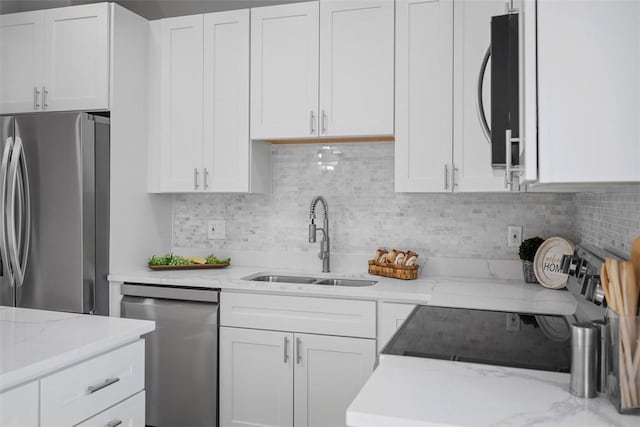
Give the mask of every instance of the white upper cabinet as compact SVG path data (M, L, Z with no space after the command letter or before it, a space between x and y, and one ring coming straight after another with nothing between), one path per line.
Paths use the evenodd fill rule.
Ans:
M235 11L209 14L204 15L204 156L203 187L204 191L224 191L247 192L249 187L249 69L250 42L249 37L250 14L249 9Z
M491 164L491 144L484 136L477 111L478 81L483 58L491 42L491 17L505 13L505 2L501 0L462 0L454 2L454 25L455 31L453 51L454 55L454 140L455 190L459 192L506 191L504 180L504 171L493 171ZM491 124L490 115L491 67L488 63L482 89L484 105L487 122Z
M44 12L40 11L0 15L0 114L5 114L35 111L39 109L43 66L43 48Z
M110 36L111 6L108 2L5 15L0 16L0 114L46 111L81 110L109 110L110 78Z
M190 16L164 19L161 22L161 77L161 142L162 188L168 191L194 191L200 189L203 184L201 166L202 156L203 48L203 15Z
M256 8L251 10L251 135L252 139L303 137L316 136L318 132L318 110L319 34L318 1Z
M525 77L524 88L532 90L525 93L525 125L535 123L535 80L537 76L537 147L538 183L576 183L640 181L640 2L615 0L608 1L559 2L538 0L536 16L531 9L525 19L525 41L531 42L531 33L537 29L537 65L533 61L525 62ZM526 150L535 149L536 143L535 127L531 124L525 131ZM536 47L530 43L525 45L525 60L536 58L526 54ZM537 26L531 25L532 19L537 16Z
M394 2L387 0L321 0L320 5L320 135L328 136L392 135L394 131L393 121L394 79Z
M453 2L449 0L430 1L418 0L397 0L396 5L396 99L395 178L395 188L397 192L452 192L452 88L453 62L452 55L453 33Z
M44 15L45 27L43 109L55 110L98 109L109 109L109 68L110 46L109 38L110 8L108 3L94 4L47 10Z

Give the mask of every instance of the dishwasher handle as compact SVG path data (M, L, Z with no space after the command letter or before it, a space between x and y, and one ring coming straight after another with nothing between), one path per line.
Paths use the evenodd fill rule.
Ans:
M122 295L139 297L188 301L215 303L219 302L219 289L194 288L151 285L146 285L127 283L122 284Z

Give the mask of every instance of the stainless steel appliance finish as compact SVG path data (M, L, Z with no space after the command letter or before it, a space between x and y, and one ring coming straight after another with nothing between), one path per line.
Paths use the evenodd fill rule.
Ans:
M109 203L109 119L84 113L48 113L44 114L0 117L1 128L0 149L2 160L0 167L0 251L2 270L0 281L0 305L87 313L108 314L108 284L106 279L108 266Z
M156 330L145 337L146 353L146 424L154 427L175 426L203 427L217 425L218 359L218 306L219 290L131 284L124 284L122 290L121 317L156 321Z
M329 219L328 204L322 196L317 196L312 199L310 206L310 212L309 216L310 220L309 229L309 243L316 243L316 235L318 230L322 231L323 235L321 242L321 249L318 256L322 261L322 272L330 272L330 249L329 226ZM322 205L324 214L323 217L323 228L318 228L315 223L316 216L315 211L318 202Z
M597 376L597 347L599 344L599 338L598 329L590 323L579 323L571 326L571 339L572 343L571 362L570 393L578 397L584 397L591 398L596 396Z

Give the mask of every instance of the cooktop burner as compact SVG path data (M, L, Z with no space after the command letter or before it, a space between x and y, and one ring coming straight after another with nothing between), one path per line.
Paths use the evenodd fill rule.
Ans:
M553 315L537 315L480 310L427 306L418 306L383 350L383 354L419 357L460 361L559 372L570 372L571 355L570 344L570 326L565 317Z

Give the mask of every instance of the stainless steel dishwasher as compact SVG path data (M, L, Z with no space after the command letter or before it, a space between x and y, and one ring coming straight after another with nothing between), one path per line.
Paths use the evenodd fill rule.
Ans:
M219 291L205 288L188 288L125 283L122 287L121 317L137 319L152 320L156 322L156 329L146 337L146 425L155 427L184 426L194 427L217 426L218 414L218 336L219 328L218 313Z

